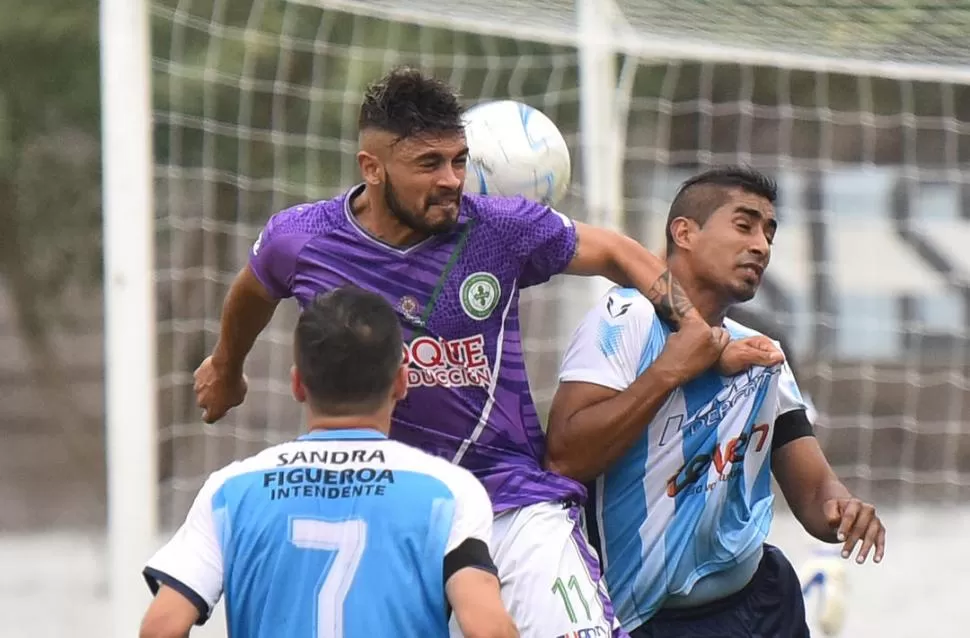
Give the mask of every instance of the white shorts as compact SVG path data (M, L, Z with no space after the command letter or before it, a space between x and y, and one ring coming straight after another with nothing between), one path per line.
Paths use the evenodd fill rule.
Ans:
M555 503L541 503L504 512L494 519L492 552L500 577L502 598L516 625L522 638L612 638L626 635L619 628L602 577L597 554L589 544L583 531L579 507ZM450 627L453 638L462 636L453 616Z

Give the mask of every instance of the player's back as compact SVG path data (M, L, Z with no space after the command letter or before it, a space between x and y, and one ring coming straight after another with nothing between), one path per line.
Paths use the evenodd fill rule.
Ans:
M370 431L315 432L225 468L212 502L223 553L225 596L230 635L236 638L284 638L293 637L378 638L382 636L446 636L449 611L445 596L443 563L455 533L457 500L475 479L463 470Z

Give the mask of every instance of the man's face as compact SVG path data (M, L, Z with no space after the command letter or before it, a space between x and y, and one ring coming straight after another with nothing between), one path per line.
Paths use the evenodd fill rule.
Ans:
M385 204L390 212L403 224L423 234L439 234L452 230L458 219L462 189L464 181L468 150L463 133L425 135L402 139L393 144L386 155L383 191Z
M748 301L755 296L771 256L771 246L777 227L774 206L763 197L736 188L730 190L726 201L716 209L697 232L689 254L691 265L697 277L705 283L722 291L726 297L737 303Z

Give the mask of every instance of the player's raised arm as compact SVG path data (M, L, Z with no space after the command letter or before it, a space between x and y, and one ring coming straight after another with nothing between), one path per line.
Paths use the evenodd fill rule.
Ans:
M574 335L563 360L559 386L551 407L547 432L546 465L549 469L580 481L590 481L611 466L641 436L646 423L652 419L673 390L709 368L717 361L728 340L727 332L700 322L689 322L663 344L664 326L657 320L655 310L640 294L627 289L612 291L590 311Z
M634 240L617 232L576 222L577 250L565 273L592 276L602 276L622 286L636 288L653 304L658 316L677 330L685 321L704 322L680 285L672 275L665 262Z
M194 374L194 387L198 406L203 409L203 420L207 423L213 423L222 417L230 409L242 403L247 390L246 382L243 373L243 363L259 335L273 317L278 301L272 298L247 264L236 277L225 299L221 318L219 339L213 353L203 361Z
M885 529L873 506L854 497L838 478L825 457L815 436L790 368L785 364L781 372L780 387L781 412L774 424L773 447L771 463L773 473L793 513L807 532L824 542L843 544L842 557L848 558L858 546L857 563L863 563L874 547L874 562L881 562L885 548Z
M550 207L523 200L523 204L502 222L509 233L508 240L511 251L518 254L523 264L519 285L523 288L547 281L554 275L561 273L586 276L602 276L622 286L638 288L654 306L658 315L676 330L686 321L703 319L669 271L664 261L651 253L633 239L612 231L576 222Z
M280 299L291 296L291 289L298 254L311 235L302 228L308 207L298 206L275 214L265 226L251 249L249 262L238 274L231 285L223 304L219 339L211 355L204 360L194 375L194 387L198 406L203 409L203 420L208 423L217 422L229 409L243 403L247 389L243 373L244 362L259 335L271 320Z
M463 635L467 638L518 638L519 634L501 598L499 580L489 547L493 517L491 502L483 486L467 471L460 469L453 487L456 493L456 508L444 563L445 593Z

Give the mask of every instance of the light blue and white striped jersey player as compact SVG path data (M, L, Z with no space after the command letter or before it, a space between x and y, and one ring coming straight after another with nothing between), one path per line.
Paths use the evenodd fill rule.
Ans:
M357 430L315 431L214 472L202 487L180 530L147 564L144 574L154 592L161 582L176 589L198 606L202 625L224 590L229 634L235 638L378 638L384 636L448 636L449 607L445 595L445 558L452 572L460 568L453 556L479 539L485 557L477 567L494 569L485 549L491 536L492 507L483 487L469 471L387 438L377 431Z
M639 440L606 473L597 479L587 519L591 537L598 537L606 583L622 626L629 631L645 623L661 606L668 595L687 595L698 580L759 556L772 520L770 458L775 419L784 412L804 408L791 369L785 364L769 368L757 367L731 378L708 372L671 393ZM559 380L591 383L622 391L658 358L670 333L649 302L635 290L614 288L588 313L576 331L564 357ZM734 339L759 334L729 319L723 324Z

